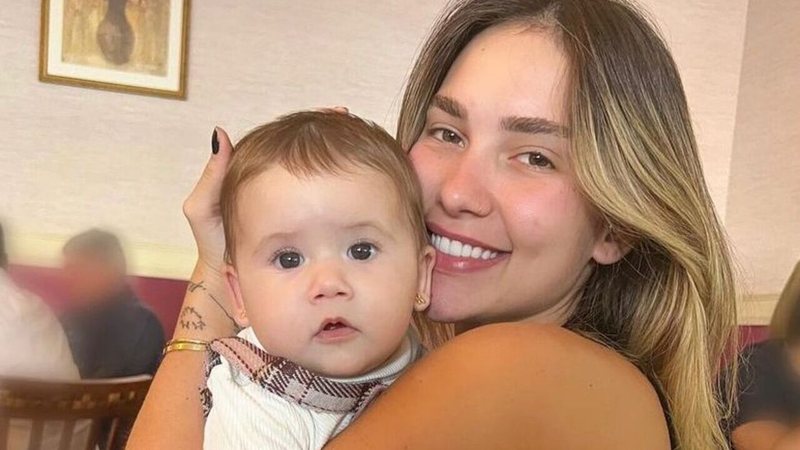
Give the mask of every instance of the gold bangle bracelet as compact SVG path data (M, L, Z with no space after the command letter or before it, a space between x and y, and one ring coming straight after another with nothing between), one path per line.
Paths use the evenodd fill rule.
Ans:
M166 343L162 354L165 355L170 352L175 351L194 351L205 352L208 346L208 342L200 340L186 339L174 339Z
M175 343L189 343L203 345L208 345L209 343L208 341L195 339L180 338L176 338L169 341L168 341L166 345L169 345Z

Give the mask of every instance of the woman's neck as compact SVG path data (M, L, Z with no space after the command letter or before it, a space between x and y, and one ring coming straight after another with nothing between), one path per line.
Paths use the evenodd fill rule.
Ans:
M469 319L457 322L454 328L456 336L457 335L483 325L487 325L492 323L521 322L562 326L566 324L573 316L577 307L577 303L586 284L594 269L594 263L588 263L582 270L574 283L563 297L544 310L536 312L528 316L516 317L493 317L488 319L482 318Z
M547 309L526 317L522 317L492 318L492 320L469 320L461 321L455 324L455 334L457 335L478 327L494 323L522 322L536 324L564 326L575 312L575 303L571 296L558 302L554 305Z

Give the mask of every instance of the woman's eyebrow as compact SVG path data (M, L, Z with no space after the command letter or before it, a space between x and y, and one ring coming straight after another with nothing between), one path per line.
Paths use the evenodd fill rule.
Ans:
M432 106L433 106L456 118L463 119L467 118L466 110L460 103L453 98L438 94L436 94L432 100Z
M503 130L514 132L534 134L549 134L561 137L567 137L569 130L567 127L551 120L539 117L530 117L511 116L505 117L501 120L501 126ZM453 98L440 94L436 94L432 100L432 106L444 112L449 115L459 119L466 119L467 115L466 108Z
M569 131L567 127L556 122L539 117L522 117L513 116L503 118L501 122L501 126L503 130L514 132L536 134L549 134L561 137L567 137Z

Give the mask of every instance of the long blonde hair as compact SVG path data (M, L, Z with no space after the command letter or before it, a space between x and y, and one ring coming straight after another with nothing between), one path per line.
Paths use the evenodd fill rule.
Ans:
M566 327L616 349L649 376L662 398L671 426L673 446L688 449L729 448L721 423L730 413L733 393L736 367L725 389L719 389L716 380L722 361L736 339L735 284L729 248L704 180L682 84L670 52L653 27L630 3L611 0L463 0L453 3L439 19L416 61L404 96L398 127L398 138L405 149L410 149L423 130L428 106L457 56L472 38L489 27L511 22L555 30L570 61L568 111L571 143L577 186L617 239L631 249L616 265L596 266L577 301L576 310Z

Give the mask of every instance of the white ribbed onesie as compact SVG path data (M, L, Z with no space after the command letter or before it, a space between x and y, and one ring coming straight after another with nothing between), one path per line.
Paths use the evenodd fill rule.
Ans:
M423 350L413 332L409 331L397 356L380 367L364 375L346 379L325 378L311 373L285 360L267 355L250 327L239 332L237 345L249 345L257 353L263 352L260 362L262 371L255 370L248 374L241 371L242 364L231 364L230 359L239 356L220 350L214 365L210 366L204 400L210 403L204 431L204 449L321 449L326 442L346 427L366 404L397 378L408 366L422 356ZM271 360L264 362L263 358L272 358L279 361L283 366ZM220 349L220 344L212 344L212 348Z

